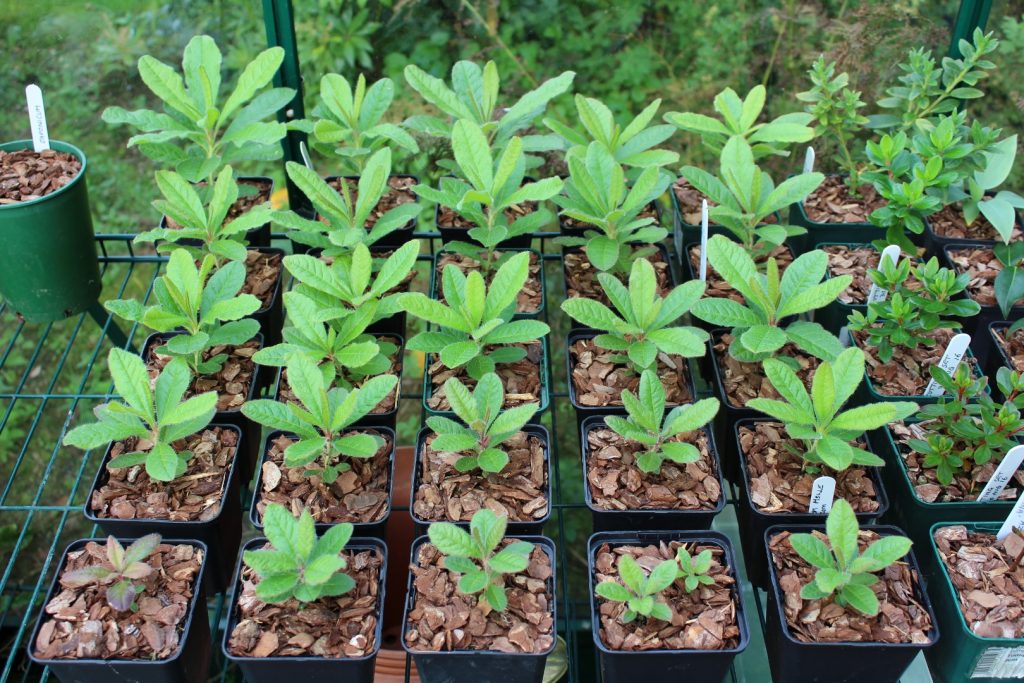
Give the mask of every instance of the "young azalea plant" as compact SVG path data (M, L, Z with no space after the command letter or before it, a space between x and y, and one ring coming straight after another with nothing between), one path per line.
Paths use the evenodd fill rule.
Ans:
M422 293L415 292L402 295L400 302L403 309L414 316L442 328L419 333L407 341L407 349L433 354L449 369L465 368L471 378L478 380L488 373L494 372L497 365L519 361L527 355L525 349L513 345L533 342L548 334L550 329L547 324L534 320L512 320L517 294L528 278L529 252L518 252L500 266L488 286L478 271L464 275L453 265L445 266L442 277L443 302L431 299Z
M179 451L172 446L174 442L199 432L207 426L216 412L217 393L208 392L182 400L194 377L184 359L176 358L166 365L152 384L144 363L138 355L114 347L108 354L108 370L113 380L115 389L125 403L109 402L95 408L96 422L79 425L67 433L63 440L64 445L74 446L84 450L102 447L110 443L136 437L138 450L120 454L109 461L108 468L119 469L144 465L147 474L153 481L170 482L182 475L193 455L189 450Z
M685 588L688 593L693 593L700 585L713 585L716 581L709 574L713 558L712 550L704 549L694 557L690 553L685 546L680 546L677 550L676 561L679 566L677 577L683 579Z
M642 444L644 449L636 455L636 465L642 471L649 474L659 473L665 460L678 464L683 464L700 461L701 453L693 444L675 440L677 436L699 430L709 423L719 411L719 401L715 398L706 398L691 404L674 407L666 416L666 396L664 388L653 369L646 369L641 375L637 395L627 390L622 392L622 399L628 416L607 415L605 419L607 426L624 439Z
M637 258L633 262L627 287L611 274L601 272L597 278L616 311L597 301L576 297L563 301L561 309L575 320L586 326L603 331L593 339L599 347L614 352L613 362L625 364L638 375L644 370L655 366L659 352L690 358L703 356L708 333L696 327L675 325L681 316L691 309L704 292L705 283L701 281L690 281L676 287L665 297L659 296L654 268L647 259Z
M313 361L301 355L294 355L286 365L289 384L299 403L282 403L265 399L247 401L241 409L245 416L266 427L296 434L297 439L284 451L284 466L303 468L306 475L318 475L329 485L341 474L352 467L344 458L372 458L385 442L380 436L363 433L347 434L346 429L366 415L395 389L398 379L395 375L381 375L369 379L358 388L350 390L340 387L332 387L325 382L324 374Z
M776 359L766 359L763 364L765 376L783 399L754 398L747 402L747 406L781 421L790 437L801 444L792 451L804 461L804 470L814 473L819 472L823 466L839 473L852 465L869 466L883 466L885 461L872 453L850 443L862 437L867 432L912 415L918 407L914 402L879 402L843 410L844 406L863 380L865 367L864 352L854 347L843 351L832 362L824 361L814 371L810 395L791 366Z
M630 554L619 555L617 563L618 573L622 583L612 580L601 581L595 588L595 593L600 597L613 602L625 603L626 607L621 618L622 623L631 623L639 617L658 619L667 622L672 620L673 614L669 606L659 598L661 593L678 579L679 565L675 559L667 559L660 562L646 575L641 567Z
M114 536L108 536L105 546L107 561L103 564L95 564L64 573L60 578L61 585L72 587L82 587L94 584L99 585L106 585L105 595L107 604L117 612L138 611L136 597L144 590L144 586L134 583L149 577L154 571L153 567L145 561L154 552L161 542L161 535L153 533L136 539L126 549Z
M472 392L455 377L449 378L445 384L445 393L456 415L464 424L442 416L429 416L426 422L436 435L430 445L435 452L448 452L460 454L454 466L459 472L468 472L478 468L486 473L497 473L502 471L509 461L509 455L499 446L517 433L534 416L539 406L536 402L503 410L504 390L500 379L495 373L488 373L481 377Z
M156 303L148 307L133 298L105 301L106 309L124 319L140 323L158 332L182 331L167 340L161 348L161 353L185 359L194 375L211 374L219 371L227 357L227 353L219 353L208 358L207 352L217 347L242 345L252 339L259 330L259 322L247 317L260 308L261 300L250 294L238 294L244 284L246 275L244 262L231 260L215 270L215 257L207 255L198 267L189 252L176 248L171 254L164 275L154 281L153 287Z

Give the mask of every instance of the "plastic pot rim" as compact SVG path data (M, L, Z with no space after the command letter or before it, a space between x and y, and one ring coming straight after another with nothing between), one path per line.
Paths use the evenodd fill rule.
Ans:
M43 203L68 191L84 177L87 167L87 159L85 153L73 144L59 140L49 139L50 148L55 151L69 153L75 156L81 162L81 167L78 173L67 183L58 190L28 201L22 201L11 204L0 204L0 213ZM29 139L22 139L0 143L0 151L18 151L24 149L33 149L33 141Z

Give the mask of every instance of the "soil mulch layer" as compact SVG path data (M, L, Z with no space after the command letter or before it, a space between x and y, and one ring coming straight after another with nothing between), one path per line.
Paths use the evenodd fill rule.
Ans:
M722 493L706 433L702 430L679 435L670 440L694 444L703 456L699 461L680 465L666 459L658 473L649 474L641 471L635 464L637 454L645 450L643 444L625 439L609 428L602 427L590 430L587 436L586 475L594 506L605 510L712 510L716 508Z
M260 311L268 308L272 302L276 286L281 276L282 270L282 253L264 253L257 250L248 250L245 263L246 271L246 278L240 293L251 294L260 299L261 304Z
M720 276L708 261L707 269L706 288L705 297L728 298L740 303L744 303L744 297ZM768 258L775 257L779 268L780 276L794 259L792 251L784 244L774 249L771 253L756 261L758 265L766 263ZM690 263L695 277L699 276L700 258L700 245L692 245L689 250Z
M511 345L526 349L526 357L516 362L498 364L495 371L501 380L505 391L505 400L502 408L509 408L528 403L541 401L542 389L542 362L543 352L542 345L540 341L527 344L517 344ZM443 385L450 377L456 377L472 391L477 382L467 375L464 367L453 370L446 368L438 358L432 356L432 361L427 369L432 390L427 399L428 407L436 411L449 411L451 407L445 394Z
M869 293L873 282L866 272L870 269L877 269L881 256L880 252L870 246L858 247L852 247L844 245L828 245L820 248L828 254L828 277L835 277L848 274L852 276L852 284L837 297L840 302L853 305L866 304ZM918 280L911 275L906 282L908 288L915 289L920 286Z
M994 283L996 278L1003 266L996 258L992 249L988 247L971 247L965 248L949 249L948 254L954 268L959 273L968 273L971 278L966 288L971 298L982 306L997 306L994 288Z
M118 519L156 519L178 521L209 521L221 512L221 501L230 467L236 454L238 434L235 430L214 427L171 444L176 452L191 451L193 456L189 461L185 473L171 482L156 482L150 479L143 465L114 469L106 467L106 480L91 496L90 507L98 517ZM150 449L153 443L132 436L128 440L112 443L111 459L127 452Z
M0 151L0 205L8 205L35 200L59 190L70 183L81 172L81 163L73 154L51 150L36 153L33 149L23 149L10 152Z
M208 391L218 392L217 411L238 411L247 398L256 373L256 366L251 357L260 349L260 343L256 340L251 340L239 346L216 346L205 352L204 358L208 359L221 353L229 354L217 374L207 374L196 377L186 391L185 399ZM154 346L150 348L146 363L152 383L156 380L162 370L174 357L159 353L162 346Z
M286 506L297 516L304 508L309 510L314 520L320 524L355 523L370 523L382 520L389 508L389 492L390 458L393 445L387 434L370 429L351 429L344 434L368 434L384 438L385 444L370 458L343 458L352 466L349 470L341 473L335 481L328 486L319 475L306 475L307 467L285 467L283 451L295 441L291 437L280 435L270 443L270 451L261 468L260 495L256 506L261 521L268 504L277 503Z
M939 211L927 217L928 224L936 235L944 238L955 239L996 241L1002 239L996 229L983 215L979 215L971 225L966 224L962 211L962 204L948 205ZM1016 241L1022 238L1021 230L1015 222L1010 241Z
M924 456L911 449L907 444L908 440L914 438L923 440L927 438L926 423L910 424L896 422L889 425L902 458L910 481L917 495L925 503L974 501L995 472L1000 461L994 459L981 466L975 465L969 471L957 470L951 483L947 485L939 484L936 468L923 466ZM1018 470L1009 484L1000 494L999 500L1013 501L1018 497L1019 487L1024 487L1024 471Z
M700 226L702 201L708 197L691 185L685 178L680 178L672 185L672 190L675 194L684 223L690 226ZM773 214L766 218L765 223L774 224L778 222L777 216ZM708 206L709 210L717 204L708 198ZM718 225L713 220L709 218L709 225Z
M468 230L478 226L473 222L449 207L438 205L437 223L439 228L452 229L463 229ZM537 201L527 201L509 207L504 210L504 214L509 226L522 216L536 212L539 205ZM535 181L524 180L523 185Z
M627 605L597 598L600 623L599 635L605 646L616 651L678 650L685 649L712 650L732 649L739 644L740 634L734 597L735 576L724 563L724 550L715 544L672 542L655 545L611 547L607 542L597 548L594 560L595 584L608 580L620 582L617 565L619 555L630 554L648 575L662 561L675 559L678 547L686 546L689 553L694 556L707 549L712 551L712 564L707 574L715 580L714 584L701 585L692 593L688 593L679 579L660 593L660 599L668 605L673 615L671 622L641 617L628 624L622 624L622 615Z
M858 331L851 332L860 348L865 351L866 368L875 393L886 396L921 396L931 379L929 368L939 362L943 353L956 332L948 329L936 329L928 335L937 342L932 346L920 345L913 349L902 347L895 347L891 360L885 364L877 358L877 348L866 344L867 335ZM972 356L965 356L961 363L969 363L975 376L979 375L976 358Z
M395 207L416 202L418 198L411 188L417 184L416 179L411 177L402 177L390 176L387 182L388 188L375 207L370 213L364 224L367 229L372 229L375 225L379 218ZM358 179L348 179L339 177L331 180L328 184L341 195L342 182L346 185L352 202L354 206L358 199Z
M35 645L35 656L45 659L165 660L179 651L181 634L203 560L203 551L191 545L161 543L145 561L154 571L133 583L145 589L136 597L137 611L117 612L106 601L106 586L95 583L82 587L70 587L63 583L63 578L71 571L93 566L109 566L105 544L90 542L83 548L68 553L66 565L61 569L61 589L44 608L49 618L42 624ZM197 618L206 618L205 605L197 607Z
M241 577L242 589L237 601L240 617L229 638L227 649L233 656L258 658L307 656L329 658L357 658L370 654L375 649L378 618L380 611L379 596L383 558L376 549L341 552L348 564L344 572L355 580L356 586L344 595L321 598L307 605L291 599L281 604L266 604L255 595L259 578L250 568L243 566Z
M540 310L543 297L543 291L540 278L541 260L536 253L530 251L528 275L526 282L517 295L516 313L536 313ZM479 261L454 253L444 253L439 257L435 274L434 297L446 301L442 292L442 276L445 266L450 264L455 265L465 276L474 271L480 271L481 265ZM497 269L492 269L491 276L492 280ZM485 284L490 285L489 279Z
M256 192L248 196L241 197L235 201L229 209L224 221L224 225L247 212L255 206L271 201L272 183L264 180L240 180L239 185L246 185L256 188ZM169 216L165 216L165 226L170 229L179 229L182 227ZM206 183L200 183L197 187L203 187Z
M761 512L767 514L808 512L813 481L820 475L805 472L803 459L792 451L803 452L803 443L787 436L782 424L774 422L757 422L751 427L743 426L739 427L739 442L746 461L746 474L750 488L751 503ZM874 484L865 467L852 466L841 472L835 472L826 467L821 468L836 479L836 496L845 499L857 513L870 513L878 510L879 504Z
M547 494L547 471L544 442L535 435L519 432L499 446L509 457L509 464L499 473L486 473L478 471L462 473L455 470L455 463L463 454L434 451L430 446L435 436L429 435L419 456L420 481L413 504L413 512L421 519L431 521L468 522L479 509L488 508L500 516L505 515L510 521L527 522L544 518L550 509Z
M405 642L414 651L447 651L458 650L491 651L510 653L544 653L552 648L556 636L553 615L555 597L550 585L553 573L550 559L540 545L535 545L525 572L503 575L509 608L503 613L495 611L478 595L465 595L457 590L459 575L444 568L444 557L431 543L423 543L409 568L413 575L413 604L408 614ZM515 540L506 538L499 547L504 547Z
M282 368L277 397L276 398L279 402L300 404L300 402L292 391L288 382L287 368ZM401 387L396 385L395 390L389 394L369 412L374 415L390 413L394 409L397 403ZM402 354L398 351L390 356L391 366L384 374L392 374L401 377L402 367ZM399 339L392 337L383 336L376 339L381 342L392 343L399 347ZM372 377L364 377L355 382L350 378L346 378L354 387L359 388Z
M876 616L868 617L850 607L844 607L836 603L833 596L818 600L805 600L800 597L801 588L814 580L816 569L804 561L796 552L789 541L790 532L786 531L773 536L769 542L774 570L782 593L780 599L791 635L801 642L865 642L888 643L929 643L932 626L931 618L924 606L919 603L914 593L914 585L920 585L920 578L905 561L898 561L878 574L879 580L872 588L879 600L880 610ZM872 531L860 530L858 539L861 552L881 536ZM827 545L829 541L823 532L814 529L813 534Z
M993 329L996 339L1004 352L1010 360L1014 369L1018 371L1024 371L1024 330L1018 330L1008 337L1006 333L1008 328Z
M599 301L608 306L612 305L597 277L600 271L593 266L583 251L572 251L564 253L564 273L566 280L567 298L581 297ZM660 249L645 257L654 267L658 289L658 295L663 297L667 295L671 289L670 282L670 267Z
M560 218L562 225L567 228L575 230L598 230L595 226L583 222L571 217L562 215ZM637 214L636 219L652 218L655 222L651 225L658 225L658 215L656 205L653 201Z
M1000 543L993 534L970 531L963 525L942 527L935 532L935 540L941 558L955 587L961 611L972 633L982 638L1021 638L1024 634L1024 570L1020 562L1024 549L1024 539L1013 532Z
M852 197L843 178L838 176L827 176L821 185L807 197L804 203L804 210L810 220L819 223L870 223L869 216L875 210L886 205L885 199L877 195L874 188L867 183L859 188L860 197Z
M716 338L713 347L725 395L730 406L737 408L744 407L748 401L756 397L776 399L781 397L768 380L760 363L750 363L739 361L730 354L728 350L733 338L732 334L726 333ZM787 344L780 350L779 355L796 360L800 367L797 374L810 392L813 373L820 361L816 358L800 351L793 344Z
M623 363L614 362L611 358L622 353L608 351L596 345L592 338L575 340L569 349L572 362L572 381L578 404L589 407L623 406L621 396L623 389L637 393L640 376L634 373ZM689 375L686 359L681 356L667 354L659 351L657 355L656 370L666 392L667 405L678 405L691 402L693 398L689 385Z

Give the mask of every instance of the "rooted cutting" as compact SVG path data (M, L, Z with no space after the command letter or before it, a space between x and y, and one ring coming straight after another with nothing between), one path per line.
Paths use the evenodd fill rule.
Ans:
M541 341L531 343L508 345L526 350L526 356L518 361L497 364L494 371L502 381L505 392L504 407L508 408L540 400L542 391L542 373L543 351ZM471 390L477 382L469 376L465 366L454 369L447 368L438 358L431 356L431 362L427 369L432 390L427 400L428 407L437 411L446 411L452 409L444 391L444 385L449 378L456 377ZM485 348L486 353L499 346Z
M516 314L531 314L536 313L540 310L543 297L543 289L541 285L540 274L542 263L537 253L530 252L528 277L524 285L518 291L516 301ZM444 253L439 257L435 272L435 282L433 296L445 300L441 291L442 274L446 265L452 264L465 274L475 271L481 271L481 265L479 261L456 253ZM493 267L490 276L485 274L485 282L489 287L493 271Z
M259 350L261 343L255 339L238 346L215 346L204 352L203 357L207 359L223 354L227 354L227 359L216 373L200 375L193 380L185 394L186 398L208 391L217 391L217 408L218 412L238 410L247 399L256 374L256 366L251 357ZM146 364L151 377L155 379L164 366L172 360L172 356L162 354L160 351L165 340L158 340L148 348Z

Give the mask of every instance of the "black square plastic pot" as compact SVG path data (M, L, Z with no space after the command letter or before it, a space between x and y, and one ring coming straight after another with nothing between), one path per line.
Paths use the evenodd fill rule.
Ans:
M987 337L992 350L989 356L989 362L986 368L986 374L990 380L990 388L996 393L1005 398L995 385L994 380L999 369L1003 367L1016 370L1014 363L1003 346L996 337L996 331L1004 333L1013 323L1006 321L996 321L988 324ZM975 341L972 337L972 346Z
M667 276L666 287L669 292L676 286L677 282L675 271L672 265L673 261L667 247L664 243L645 244L634 243L630 245L636 247L652 246L656 247L662 258L668 266L666 273ZM580 247L568 247L562 246L562 259L561 268L563 283L563 291L569 292L569 283L566 275L565 256L572 253L580 253L584 250Z
M934 232L931 222L926 218L924 219L925 227L925 243L930 253L936 255L943 254L947 246L954 248L984 244L991 246L997 243L997 240L991 240L974 238L968 239L944 237L939 235ZM1020 214L1014 209L1014 223L1015 227L1019 228L1023 227ZM994 192L986 192L984 196L989 197L994 196ZM979 216L978 221L984 216Z
M179 647L175 654L165 659L157 660L129 659L60 659L44 660L35 656L34 649L43 621L43 609L60 591L59 576L67 561L68 553L83 548L88 542L105 543L106 539L92 538L75 540L65 549L33 630L26 647L29 658L36 664L49 667L62 683L135 683L142 681L149 683L202 683L208 679L211 635L206 606L205 574L208 563L208 549L204 543L196 539L178 540L163 538L162 543L192 546L204 551L204 558L195 582L193 592L179 637ZM132 539L122 538L126 545Z
M513 319L538 319L545 313L546 305L546 281L543 255L535 249L511 248L498 248L497 252L514 252L527 251L536 256L540 267L538 276L541 294L540 304L537 310L529 312L517 312L513 315ZM435 254L432 262L429 285L430 297L435 300L442 300L442 287L441 280L437 275L440 258L449 252L443 248Z
M413 218L403 226L386 235L376 242L374 246L378 248L397 248L402 246L413 239L413 235L416 229L418 218ZM419 184L419 177L415 175L405 174L393 174L388 178L410 178ZM325 178L327 183L331 184L338 180L341 176L330 176ZM348 175L343 177L349 181L354 181L358 184L359 176Z
M804 248L808 250L816 248L825 243L853 243L857 244L870 242L884 237L884 229L879 228L868 222L845 222L835 223L814 221L807 215L804 202L800 201L790 205L788 221L793 225L803 227L807 230L807 234L796 238L802 240ZM844 178L846 174L835 174ZM913 239L920 236L908 235Z
M648 683L681 683L687 681L700 681L717 682L724 679L737 655L743 652L749 643L749 632L739 584L738 570L729 538L718 531L648 531L615 531L594 533L588 541L588 577L590 593L590 618L593 641L599 657L603 683L633 683L637 681ZM614 547L654 545L674 541L715 545L723 549L725 563L737 581L731 586L741 640L736 647L722 650L702 650L698 649L668 650L620 651L608 649L600 637L600 622L594 584L594 559L597 548L606 542Z
M855 304L842 302L838 298L822 308L813 311L813 320L819 323L828 331L838 336L840 329L846 325L851 314L856 311L866 315L867 309L867 303ZM870 243L834 242L823 242L814 247L822 249L831 246L841 246L853 249L862 248L875 249ZM827 266L825 280L834 278Z
M263 225L247 230L245 234L245 239L250 248L256 248L271 247L271 226L269 221ZM274 191L274 182L272 178L264 176L244 176L237 178L239 184L261 185L265 184L269 185L271 197ZM188 246L201 246L202 242L197 239L182 239L177 243ZM168 229L167 215L163 215L158 226L163 229Z
M740 473L738 490L739 498L736 504L736 514L740 532L744 561L748 580L757 587L764 588L768 586L770 573L766 558L764 542L766 529L778 525L824 525L827 515L805 512L765 513L756 508L752 501L746 459L739 441L739 428L759 422L777 422L770 419L742 419L735 426L733 437L737 450ZM855 514L860 526L873 523L885 514L889 507L889 500L883 485L880 471L887 468L864 467L874 486L879 507L875 512Z
M557 638L553 638L552 646L548 651L541 653L507 653L495 651L464 650L442 651L420 651L410 649L407 644L408 616L415 603L416 591L413 580L413 573L409 570L401 640L406 651L414 660L420 681L427 683L542 683L547 656L555 649ZM546 537L510 534L514 539L532 543L542 548L550 559L552 575L547 580L548 588L553 598L556 594L556 552L554 543ZM413 543L410 556L412 563L417 562L419 546L430 541L427 536L420 536ZM550 603L553 624L557 625L557 599L552 599Z
M769 527L762 537L764 561L773 566L770 572L771 583L767 592L766 622L764 631L765 643L772 675L774 681L790 683L858 683L869 680L873 683L897 683L918 653L932 646L940 638L937 619L928 596L923 587L923 578L912 548L904 560L919 577L914 586L914 597L920 605L933 618L928 644L902 643L892 644L868 642L819 642L807 643L799 641L791 634L783 612L784 599L772 561L768 540L782 531L808 532L814 528L824 532L824 525L796 526L789 524ZM860 530L876 532L881 535L903 535L899 528L891 526L862 526Z
M238 600L242 591L240 577L244 564L240 552L234 575L233 585L227 606L228 614L221 645L223 656L238 665L248 683L278 683L289 680L304 681L335 681L347 683L373 683L375 661L381 645L387 569L387 547L382 540L372 538L352 539L344 549L351 551L375 550L381 554L382 561L377 598L376 617L375 646L372 652L357 658L332 658L312 656L272 656L264 658L237 656L230 653L228 646L233 631L239 622ZM261 537L247 541L241 552L262 547L268 540Z
M554 504L551 463L552 453L552 446L549 433L546 428L538 424L529 423L523 427L522 431L541 440L544 448L544 459L546 471L546 485L545 490L548 502L548 510L542 518L528 521L518 521L508 520L507 525L507 533L511 535L538 535L549 518ZM423 427L417 434L412 484L410 490L409 515L413 518L417 533L426 535L428 526L435 521L448 521L463 527L468 527L469 521L429 520L419 517L415 511L415 500L422 478L422 455L426 442L426 438L433 432L427 427ZM481 472L473 472L469 476L481 476Z
M371 427L359 427L351 426L344 431L362 429L379 431L391 440L391 449L389 455L389 467L387 493L388 507L384 515L380 520L373 522L353 522L353 537L363 539L384 539L387 523L392 510L392 493L394 484L395 444L396 437L394 432L391 428L377 426ZM264 441L260 466L256 473L256 477L253 487L253 497L249 511L249 520L258 531L263 531L263 525L257 506L262 497L262 479L263 475L262 464L268 460L272 442L280 436L286 436L297 440L296 434L277 430L269 433ZM322 534L337 523L323 523L317 522L315 526L318 534Z
M726 502L725 486L722 475L722 468L712 430L707 427L701 428L708 440L709 451L721 491L718 503L712 510L701 509L689 510L649 508L645 509L611 510L595 506L587 475L587 453L588 435L591 431L607 427L603 416L594 415L585 419L580 428L580 440L582 455L585 501L592 514L595 531L686 530L705 530L710 528L715 516L724 509Z
M281 335L284 319L282 289L286 273L283 263L285 253L283 249L271 247L262 247L257 250L265 254L276 254L281 256L280 274L274 287L272 297L269 303L263 306L249 317L260 323L260 330L266 346L271 346L281 342Z

